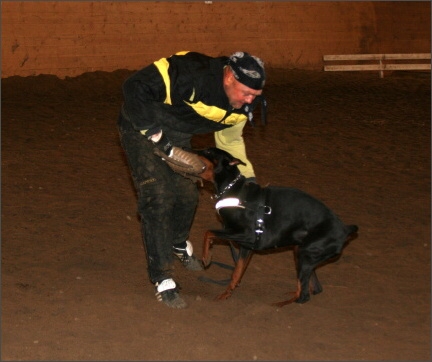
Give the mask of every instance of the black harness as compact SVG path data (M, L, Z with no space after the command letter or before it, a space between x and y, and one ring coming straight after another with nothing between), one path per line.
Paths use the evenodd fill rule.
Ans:
M261 191L259 197L259 201L256 210L256 214L255 235L256 235L255 242L255 247L258 248L260 243L261 237L263 235L265 228L264 217L265 215L269 215L273 212L272 211L271 207L265 204L266 200L267 189L265 188L261 188Z
M252 248L255 250L259 250L262 237L265 231L265 215L270 215L272 212L271 206L266 205L266 199L268 190L257 185L256 187L259 188L258 196L254 195L250 197L248 195L250 186L243 185L236 196L237 197L222 197L229 190L240 180L245 180L244 176L239 175L220 192L214 195L213 198L219 200L216 204L217 213L222 208L234 207L254 210L255 214L255 240ZM215 280L203 276L199 276L198 279L205 282L209 282L221 285L228 285L231 279ZM236 252L232 242L229 243L233 259L236 263L239 257ZM233 267L220 262L212 261L212 264L215 264L223 268L233 270ZM255 200L248 200L253 198Z
M266 205L267 189L257 186L259 189L258 200L250 200L248 196L248 186L244 185L236 197L230 197L222 198L222 196L236 184L240 180L244 180L244 176L239 175L219 193L213 197L220 200L218 202L215 206L219 214L219 209L230 207L234 207L254 210L255 214L255 238L254 249L260 249L260 243L262 236L265 231L265 215L269 215L273 212L270 206ZM255 199L256 195L252 196Z

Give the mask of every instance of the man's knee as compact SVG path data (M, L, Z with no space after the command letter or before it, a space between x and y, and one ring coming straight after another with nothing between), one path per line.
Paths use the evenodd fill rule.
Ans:
M163 213L173 207L175 200L176 194L171 185L161 182L152 177L137 184L138 200L138 213L143 214L151 212L152 214Z
M199 195L198 189L196 185L197 184L195 184L189 180L182 177L177 184L178 184L178 198L182 200L182 203L193 205L195 205L198 203Z

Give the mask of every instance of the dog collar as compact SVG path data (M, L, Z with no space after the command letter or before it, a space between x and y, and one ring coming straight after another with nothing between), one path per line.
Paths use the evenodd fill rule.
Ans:
M219 213L219 209L227 207L232 207L245 208L241 203L241 201L237 198L226 198L221 200L216 203L215 207L218 213Z
M236 178L223 189L219 194L215 194L213 197L213 198L218 199L226 192L234 186L237 181L243 177L240 173Z

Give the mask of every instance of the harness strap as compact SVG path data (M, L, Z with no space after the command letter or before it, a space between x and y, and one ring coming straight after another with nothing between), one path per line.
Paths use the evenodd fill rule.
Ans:
M260 193L258 206L257 207L256 219L255 230L256 238L255 243L255 247L257 247L260 241L265 229L264 216L266 215L270 215L272 211L271 207L265 205L266 197L267 193L267 189L263 188L262 188Z
M212 283L220 285L227 285L231 282L231 278L228 279L216 280L203 276L199 276L198 279L200 281ZM239 256L240 253L237 254L233 245L231 241L230 240L229 244L234 262L235 263L237 263ZM213 261L211 262L212 266L213 264L225 269L232 270L234 270L234 267L221 262Z

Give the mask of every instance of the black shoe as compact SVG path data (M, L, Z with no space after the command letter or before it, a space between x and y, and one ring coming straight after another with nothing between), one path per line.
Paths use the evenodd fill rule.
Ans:
M204 269L202 264L193 254L193 247L190 241L186 241L186 246L183 248L181 248L173 246L173 251L175 255L179 258L184 267L185 267L189 270L195 271L199 271Z
M162 302L166 305L171 308L182 309L187 307L187 303L181 298L178 292L176 284L173 279L169 278L171 279L166 279L160 282L155 284L156 290L155 294L158 301Z

